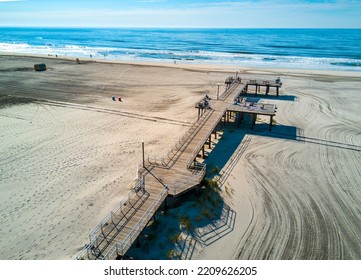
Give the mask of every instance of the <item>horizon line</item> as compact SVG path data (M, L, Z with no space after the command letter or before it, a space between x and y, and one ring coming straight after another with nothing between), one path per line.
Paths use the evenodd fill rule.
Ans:
M361 29L361 27L226 27L228 26L222 27L216 27L208 26L210 27L204 26L205 27L177 26L172 27L166 26L39 26L20 26L0 25L0 28L47 28L51 29L62 28L62 29L73 28L85 29L89 28L94 29L125 29L129 28L134 29L331 29Z

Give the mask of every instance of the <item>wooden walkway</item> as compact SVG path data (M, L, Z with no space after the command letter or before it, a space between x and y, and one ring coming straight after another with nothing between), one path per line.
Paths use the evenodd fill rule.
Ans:
M235 102L247 85L235 80L228 86L226 91L216 100L211 100L209 106L198 120L162 157L154 158L148 157L138 165L138 179L134 188L98 225L90 234L90 242L78 256L77 259L114 259L124 255L165 200L167 196L177 196L198 185L204 178L206 171L206 165L196 162L196 157L210 138L211 134L217 129L217 125L226 117L228 111L239 112L246 110L255 114L254 110L271 115L275 113L271 110L257 109L252 110L249 106L238 106Z

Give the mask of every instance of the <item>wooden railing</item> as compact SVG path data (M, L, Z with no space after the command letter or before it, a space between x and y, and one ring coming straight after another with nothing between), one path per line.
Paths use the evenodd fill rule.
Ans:
M104 259L110 260L114 260L118 255L124 255L133 243L150 220L158 209L167 196L168 195L168 191L165 187L155 200L135 226L133 227L131 231L127 236L122 242L116 242L110 249L107 254L104 255Z
M203 126L207 121L213 112L214 110L208 109L206 113L196 122L180 137L178 139L172 147L166 151L163 155L158 157L152 156L147 155L146 159L149 164L158 166L162 166L166 168L170 168L172 163L177 155L184 150L187 146L186 144L192 141L193 138L197 133ZM138 163L142 166L142 162Z
M143 185L143 181L137 180L134 188L128 192L128 193L101 221L89 234L90 243L79 253L76 259L82 259L91 252L94 248L98 248L100 243L102 243L106 238L103 236L102 231L103 227L104 227L111 223L113 216L121 213L131 199ZM101 241L98 240L101 239Z

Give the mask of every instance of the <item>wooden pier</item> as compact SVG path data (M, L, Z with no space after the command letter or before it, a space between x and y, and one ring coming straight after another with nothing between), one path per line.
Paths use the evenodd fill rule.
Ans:
M258 115L265 115L270 116L270 130L272 126L272 118L275 114L276 107L271 104L248 102L245 98L239 99L249 84L241 83L239 79L232 78L232 81L226 80L227 88L223 94L215 99L207 97L195 105L198 110L198 119L190 129L161 157L147 157L138 164L138 178L134 188L91 232L89 236L91 242L78 254L77 259L115 259L124 255L160 207L165 203L168 196L178 196L200 184L206 173L206 165L196 161L198 155L201 151L204 158L204 146L210 142L211 134L216 133L219 125L229 120L230 114L238 115L238 122L242 121L243 115L249 113L252 117L252 129L255 124Z
M276 91L276 95L278 98L279 94L279 90L282 86L282 83L280 79L278 78L279 79L271 80L262 80L252 79L244 81L243 81L246 85L243 92L245 94L249 93L248 92L250 87L253 86L255 91L254 95L261 93L261 88L265 88L265 94L267 97L270 93L270 89L275 87Z

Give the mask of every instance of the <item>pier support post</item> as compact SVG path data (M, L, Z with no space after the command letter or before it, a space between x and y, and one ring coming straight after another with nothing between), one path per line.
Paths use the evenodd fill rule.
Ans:
M255 125L257 117L257 114L252 114L252 122L251 129L253 129Z
M202 157L204 160L205 156L205 149L203 144L202 149Z
M164 214L166 214L168 209L168 199L170 198L166 197L163 204L163 210Z
M209 146L209 149L211 149L211 135L210 133L208 142Z
M143 168L145 168L145 153L144 142L142 139L142 158Z
M243 113L242 112L238 112L238 123L237 125L239 128L243 120Z
M139 248L141 246L139 238L140 237L136 238L135 244L136 248Z
M279 86L276 86L276 89L277 97L279 97Z
M217 139L217 125L214 131L214 135L215 139Z
M270 132L272 129L273 116L271 114L270 118L269 129Z
M270 90L270 86L268 84L266 87L266 96L268 96Z

